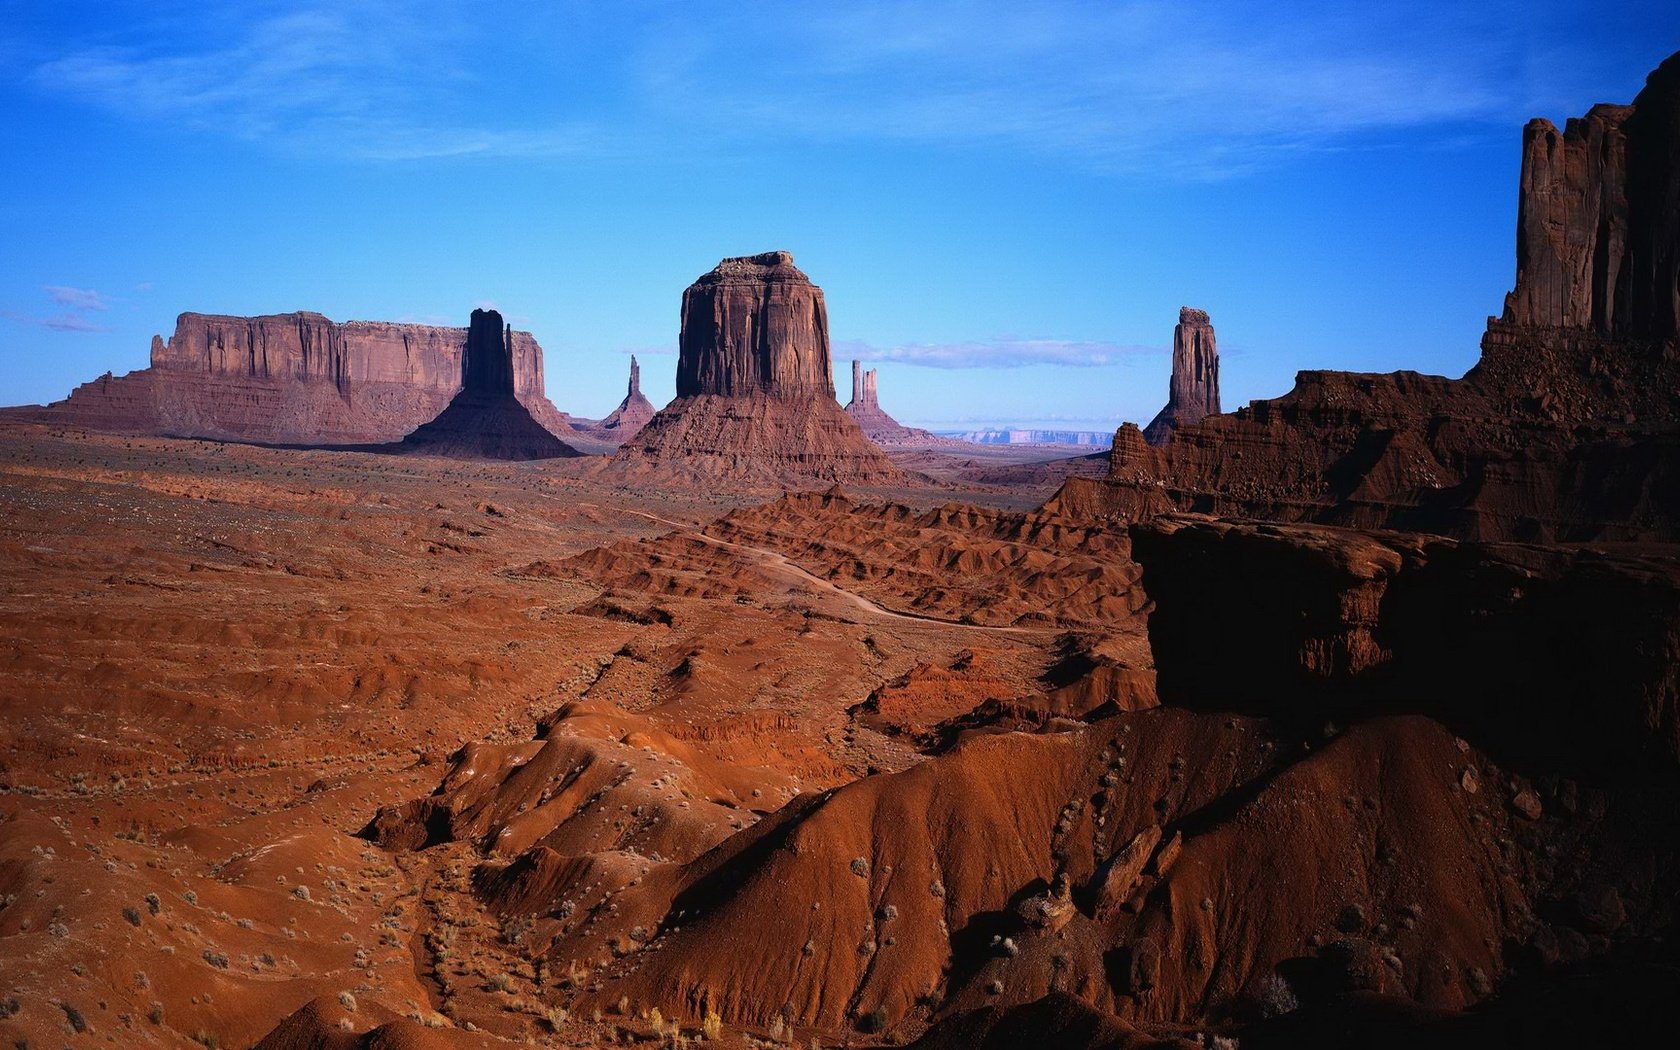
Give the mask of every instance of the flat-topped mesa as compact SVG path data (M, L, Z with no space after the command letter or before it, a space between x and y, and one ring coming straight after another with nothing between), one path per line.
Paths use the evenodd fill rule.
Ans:
M405 437L398 447L400 451L461 458L528 460L575 456L580 454L537 422L515 395L513 376L513 339L498 311L474 309L462 361L461 389L440 414Z
M171 338L152 337L150 367L121 376L108 375L78 387L65 401L4 411L8 416L129 433L296 444L344 445L395 441L438 414L463 385L468 328L369 321L335 322L314 311L246 317L188 312L180 314ZM551 434L571 433L567 420L544 395L543 350L529 331L508 333L513 393Z
M826 312L822 291L794 266L791 253L778 251L724 260L684 291L676 386L678 398L703 394L738 396L762 393L773 396L834 395Z
M1632 105L1596 105L1583 117L1568 120L1562 133L1547 119L1532 120L1524 127L1519 197L1516 283L1506 299L1503 322L1522 326L1592 330L1603 336L1666 339L1680 335L1680 54L1655 69Z
M1173 430L1220 413L1219 366L1215 333L1206 311L1182 306L1174 331L1172 363L1168 403L1142 433L1148 442L1157 445L1165 443Z

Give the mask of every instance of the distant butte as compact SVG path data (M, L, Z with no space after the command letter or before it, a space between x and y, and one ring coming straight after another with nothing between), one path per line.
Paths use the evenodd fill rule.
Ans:
M396 441L443 410L461 386L467 331L461 328L365 321L334 322L318 313L302 312L251 317L182 313L171 338L153 337L149 367L121 376L106 375L76 388L67 399L48 405L6 409L2 416L124 433L286 444L348 445ZM518 332L510 337L514 394L544 428L557 435L570 434L569 420L544 395L543 350L530 333Z
M703 477L783 484L838 482L871 484L903 481L903 472L885 458L834 400L826 308L821 290L796 268L789 252L779 251L724 260L684 291L675 400L655 417L614 456L614 470L635 470L657 465L691 472Z
M884 447L943 448L964 448L967 443L936 435L924 429L905 427L879 407L877 373L873 368L864 372L859 361L853 360L852 365L852 398L844 410L873 442Z
M633 355L631 359L627 395L617 408L598 425L597 429L621 441L626 440L638 433L656 413L654 406L641 392L639 364Z

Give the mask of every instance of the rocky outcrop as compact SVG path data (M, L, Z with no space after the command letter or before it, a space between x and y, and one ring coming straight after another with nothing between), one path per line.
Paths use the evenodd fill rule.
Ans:
M1546 119L1532 120L1524 129L1519 208L1516 287L1507 299L1503 320L1522 326L1590 329L1604 336L1668 339L1680 333L1680 55L1663 62L1631 106L1598 105L1560 130Z
M1062 513L1137 520L1168 510L1427 531L1475 539L1574 540L1680 539L1680 335L1675 326L1680 233L1680 55L1663 62L1631 107L1599 106L1560 135L1541 122L1525 130L1516 283L1503 318L1489 320L1479 363L1460 381L1403 371L1384 375L1303 371L1289 394L1175 428L1154 448L1129 424L1116 435L1106 481L1071 478L1051 504Z
M462 387L441 414L403 438L400 451L459 458L527 460L575 456L581 454L538 424L514 393L513 340L498 311L474 309L462 364Z
M877 373L875 369L863 370L860 361L854 360L852 364L852 398L844 410L873 442L884 447L911 448L960 448L964 442L938 436L924 429L905 427L879 407Z
M1205 311L1181 306L1178 323L1174 330L1172 364L1168 402L1144 431L1144 437L1152 445L1163 444L1174 429L1220 413L1219 364L1214 330Z
M873 484L901 481L905 475L882 455L834 399L826 311L821 290L794 266L791 254L781 251L724 260L688 288L683 295L676 400L654 416L614 457L613 470L623 472L658 467L699 477L777 485L839 482Z
M48 406L7 411L13 417L131 433L297 444L350 444L394 441L438 414L462 386L467 331L461 328L359 321L336 323L315 312L247 317L182 313L171 338L153 337L150 367L118 377L109 374L77 388L67 399ZM543 351L530 332L511 333L514 395L553 433L569 433L568 421L544 396Z
M1131 528L1132 554L1142 566L1142 586L1154 603L1148 628L1162 703L1270 715L1292 715L1315 725L1420 709L1484 748L1533 769L1599 778L1633 776L1653 767L1680 774L1680 669L1670 656L1680 650L1680 565L1669 551L1653 554L1583 552L1571 548L1471 543L1405 533L1367 534L1344 529L1166 518Z

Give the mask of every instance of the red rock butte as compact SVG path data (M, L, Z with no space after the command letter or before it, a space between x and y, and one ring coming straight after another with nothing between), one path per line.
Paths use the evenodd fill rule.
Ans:
M614 457L613 470L634 471L657 465L705 477L793 485L840 482L869 484L902 481L904 473L886 459L835 401L826 310L821 290L793 264L791 253L780 251L724 260L684 291L675 401L653 417Z
M124 433L292 444L345 445L396 441L438 415L462 387L468 330L460 328L364 321L336 323L318 313L304 312L248 317L182 313L171 338L153 337L149 367L118 377L109 374L79 387L66 399L46 406L4 410L6 416ZM509 336L513 393L546 430L564 436L571 427L545 395L542 348L528 331Z

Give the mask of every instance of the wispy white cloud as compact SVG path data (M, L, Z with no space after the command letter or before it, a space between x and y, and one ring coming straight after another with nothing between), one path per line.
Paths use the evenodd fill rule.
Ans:
M1201 0L1021 3L998 0L851 3L823 8L745 1L697 14L691 7L633 0L617 5L500 10L491 19L439 0L313 0L234 7L203 27L195 4L160 23L137 17L70 47L44 40L30 76L36 86L132 117L245 139L286 150L394 162L433 158L736 158L752 147L808 143L894 142L959 149L1000 149L1103 172L1206 178L1236 175L1315 151L1367 146L1401 128L1478 121L1502 130L1548 100L1574 98L1582 61L1535 64L1544 41L1534 13L1515 0L1470 5L1308 0L1278 8Z
M100 311L108 310L110 304L107 297L96 290L54 285L47 285L43 288L56 303L78 310L87 311L91 310Z
M74 313L63 313L51 316L38 316L11 310L0 310L0 316L19 324L46 328L55 331L79 333L96 333L112 331L109 327L98 323L83 315Z
M998 340L910 344L879 347L860 341L842 340L834 342L833 353L837 360L855 359L867 362L893 362L948 369L994 368L1004 369L1034 366L1097 367L1113 365L1132 358L1165 353L1167 348L1106 342L1047 339L996 339Z

